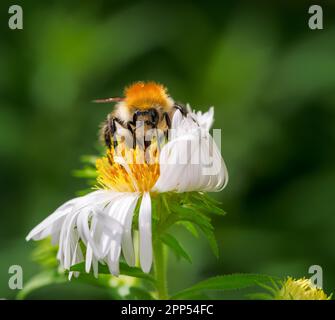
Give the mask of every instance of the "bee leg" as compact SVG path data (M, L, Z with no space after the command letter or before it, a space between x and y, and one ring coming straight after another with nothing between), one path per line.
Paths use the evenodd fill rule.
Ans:
M114 149L116 149L118 145L118 143L116 135L115 136L116 130L116 122L120 123L119 119L115 118L113 118L112 123L112 128L113 144Z
M113 138L113 145L114 149L116 149L118 145L118 142L115 134L116 132L116 122L120 123L119 119L115 118L112 118L111 125L110 129L111 135Z
M145 150L151 145L151 141L149 140L144 140L144 144Z
M110 149L111 147L112 142L111 137L111 120L109 116L108 115L107 119L104 124L101 130L101 135L104 142L107 148Z
M148 111L150 118L150 124L153 128L157 128L157 127L159 120L159 114L157 110L153 108L151 109L148 110Z
M151 131L147 131L145 135L144 136L144 148L146 149L151 145L152 141L151 141L152 138ZM149 120L148 120L144 122L146 123L145 124L152 127L152 129L156 129L157 125L153 122ZM149 133L150 135L150 136L148 135ZM147 140L148 139L149 139L151 140Z
M132 121L128 122L128 125L131 125L135 127L132 132L133 136L133 148L135 149L137 145L137 138L136 133L138 118L140 116L147 115L148 113L148 111L147 110L141 111L143 110L136 110L133 115L133 117ZM141 142L139 142L139 145L141 145ZM147 124L147 121L144 123Z
M137 119L141 112L137 111L133 114L133 117L132 121L128 121L127 125L128 131L129 129L132 134L133 142L133 149L137 148L136 147L136 125ZM134 129L132 128L135 127Z
M166 111L164 114L163 112L163 118L165 121L168 128L165 132L165 136L167 140L168 138L169 131L171 128L171 120L169 115Z
M131 132L129 133L134 134L134 131L132 127L130 122L127 123L127 129Z
M171 120L169 115L166 111L163 115L163 117L165 121L168 128L169 129L171 129Z
M145 124L152 127L152 129L155 129L156 131L156 137L157 141L159 139L157 130L157 126L159 122L159 114L157 110L153 108L149 109L147 112L148 116L149 114L150 120L145 121ZM147 148L151 145L152 141L150 140L145 140L145 148Z
M132 140L133 144L133 149L137 148L136 147L136 133L132 126L133 125L134 125L133 121L129 121L128 123L127 121L127 129L131 132L133 141Z
M108 124L105 124L103 130L103 137L105 144L109 150L111 147L111 137L109 129Z
M133 143L133 148L135 149L137 145L136 132L136 124L139 116L145 113L146 111L142 112L144 111L137 110L133 115L133 117L132 121L128 121L127 123L127 127L130 132L132 133Z
M184 116L188 115L187 114L187 111L185 107L179 104L175 103L174 106L175 109L179 110L182 114Z
M116 131L116 122L120 124L121 125L123 125L122 121L117 118L108 116L106 123L103 130L105 143L108 148L110 149L112 145L112 138L113 140L113 147L116 148L118 144L118 142L115 135Z

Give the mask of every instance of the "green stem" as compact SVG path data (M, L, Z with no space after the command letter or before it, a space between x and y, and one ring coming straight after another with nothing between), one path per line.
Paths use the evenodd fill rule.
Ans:
M158 239L156 239L154 246L154 264L155 272L156 284L158 299L163 300L164 300L168 299L168 295L166 269L166 253L167 255L166 249L162 242Z

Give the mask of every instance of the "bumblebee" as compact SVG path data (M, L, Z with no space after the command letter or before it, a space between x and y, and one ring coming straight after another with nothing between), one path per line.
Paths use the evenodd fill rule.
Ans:
M124 98L112 98L93 100L97 103L115 103L114 110L108 114L107 118L102 125L100 135L103 142L109 149L113 146L115 149L119 142L118 136L126 140L132 142L132 147L134 148L139 145L145 148L150 145L151 139L147 137L147 133L159 128L159 132L163 132L166 138L168 134L168 131L171 127L171 120L176 109L180 110L183 115L187 115L185 107L175 102L168 93L167 89L163 85L153 82L137 82L124 89Z

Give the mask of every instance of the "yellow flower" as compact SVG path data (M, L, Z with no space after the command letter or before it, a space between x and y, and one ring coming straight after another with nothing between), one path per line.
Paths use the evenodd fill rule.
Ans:
M303 278L299 279L295 279L288 277L279 290L275 297L276 300L328 300L330 299L323 290L318 288L313 285L310 279Z
M159 177L160 172L159 159L159 150L156 143L154 143L145 151L138 147L134 149L128 147L124 144L120 144L116 150L113 148L107 151L106 157L101 158L96 161L96 166L98 174L98 178L97 179L99 184L98 188L120 192L149 192L155 184ZM123 161L120 163L120 158Z

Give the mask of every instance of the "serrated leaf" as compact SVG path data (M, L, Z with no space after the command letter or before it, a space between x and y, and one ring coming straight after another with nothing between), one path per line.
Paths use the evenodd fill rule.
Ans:
M194 224L188 221L181 221L177 222L177 223L187 229L194 237L198 238L199 236L198 230L196 228Z
M206 237L215 256L217 259L219 256L219 250L216 238L215 239L215 235L213 231L214 230L203 228L205 229L202 229L203 232Z
M190 207L203 212L203 213L208 215L213 214L221 215L222 216L226 214L224 210L219 207L221 203L205 194L206 193L191 193L188 198L186 204Z
M191 222L198 226L202 230L204 234L207 238L214 254L217 258L219 256L219 252L217 242L215 238L214 231L213 233L214 228L211 223L211 219L207 216L196 210L191 208L185 204L181 206L171 206L172 210L176 215L176 221L186 221Z
M175 206L171 206L171 207L173 211L177 216L176 217L177 221L180 220L189 221L194 223L200 227L200 228L204 228L213 229L213 225L212 227L210 218L204 215L185 205L180 206L174 205Z
M214 205L221 206L222 204L221 202L215 199L206 193L197 193L200 195L208 202L212 203Z
M260 284L258 283L269 283L273 279L278 279L267 275L251 274L232 274L228 275L218 276L204 280L193 286L189 288L183 290L173 295L170 299L186 299L191 296L193 296L199 292L211 290L224 291L240 289L255 286Z
M190 257L184 249L176 238L169 234L165 233L165 234L161 236L161 238L162 242L172 249L172 250L178 259L182 257L183 258L189 262L192 263L192 261Z
M131 267L126 264L127 263L121 262L120 263L120 274L123 275L139 278L145 279L153 282L155 281L153 277L149 274L144 273L140 268L136 267ZM81 262L71 267L70 271L78 271L84 273L86 273L85 268L85 262ZM107 265L102 265L104 264L99 263L98 270L99 270L99 274L110 274L110 271Z

